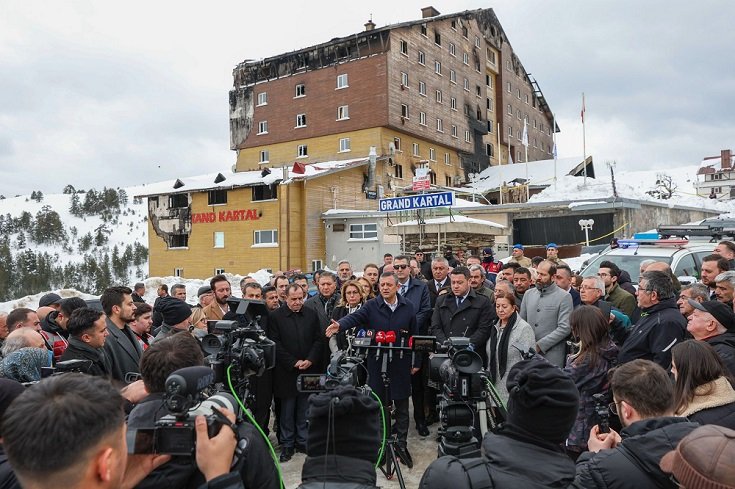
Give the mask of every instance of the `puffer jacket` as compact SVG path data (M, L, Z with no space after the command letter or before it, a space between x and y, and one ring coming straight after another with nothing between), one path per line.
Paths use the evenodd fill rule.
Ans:
M621 431L622 442L614 449L601 450L597 453L585 452L579 457L576 467L576 476L571 487L580 488L638 489L675 487L669 476L660 469L659 463L663 455L676 448L679 441L700 425L689 421L685 418L677 417L658 417L635 422Z

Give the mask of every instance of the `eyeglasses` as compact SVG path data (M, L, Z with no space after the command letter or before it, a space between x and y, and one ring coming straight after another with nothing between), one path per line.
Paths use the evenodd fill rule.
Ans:
M608 407L610 412L614 415L618 416L619 415L618 411L617 406L618 403L627 402L623 400L617 402L613 401L614 402L609 403Z
M409 267L409 265L405 264L395 264L393 265L394 269L405 269Z

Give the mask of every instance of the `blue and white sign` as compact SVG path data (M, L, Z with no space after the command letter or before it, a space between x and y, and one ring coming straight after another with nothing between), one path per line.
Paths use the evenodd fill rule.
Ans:
M417 195L402 197L379 199L379 210L385 212L441 207L451 206L455 204L455 199L454 192L445 192Z

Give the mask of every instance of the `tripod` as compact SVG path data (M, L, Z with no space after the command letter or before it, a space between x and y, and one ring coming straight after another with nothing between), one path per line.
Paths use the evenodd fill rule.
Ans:
M381 376L383 383L385 402L383 408L383 414L386 421L386 429L390 435L386 442L386 449L384 452L384 466L381 465L380 470L388 480L392 480L394 475L397 475L400 488L404 489L406 488L399 463L396 454L396 447L398 444L398 434L392 432L392 418L388 410L392 403L390 391L390 378L387 371L388 365L388 352L382 351L383 356L381 370Z

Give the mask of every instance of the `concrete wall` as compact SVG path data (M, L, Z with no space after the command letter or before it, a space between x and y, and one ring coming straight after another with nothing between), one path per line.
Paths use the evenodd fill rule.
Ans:
M395 236L385 236L386 219L373 217L341 218L330 218L325 220L326 266L335 270L340 259L349 259L354 271L361 271L365 265L369 263L381 264L384 253L390 253L394 256L400 252L400 244ZM377 223L378 236L374 239L350 239L350 224L361 224L364 223ZM344 231L334 231L334 223L344 224Z

